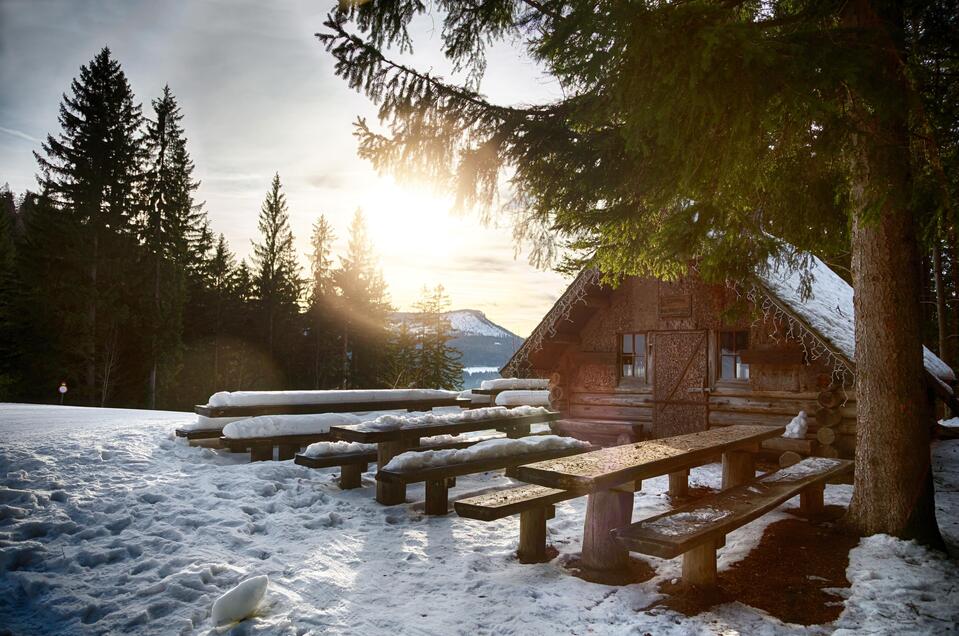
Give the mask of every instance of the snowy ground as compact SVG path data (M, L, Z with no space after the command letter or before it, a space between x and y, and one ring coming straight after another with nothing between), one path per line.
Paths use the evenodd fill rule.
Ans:
M852 553L845 611L834 625L810 628L786 625L756 609L733 603L692 618L668 610L638 611L657 599L659 582L679 575L680 560L649 559L658 575L646 583L617 587L588 583L570 575L561 564L579 550L585 500L559 504L549 537L562 556L547 565L519 565L513 557L519 531L516 518L489 523L422 516L422 503L386 508L372 501L372 474L365 475L363 489L341 492L335 485L335 470L316 471L285 462L244 463L242 457L191 447L171 436L172 429L192 418L189 414L0 404L0 634L80 634L93 633L188 634L212 632L210 609L214 599L246 577L267 574L271 583L259 617L240 624L234 634L604 634L949 633L959 621L959 573L956 563L910 543L879 536L864 540ZM959 442L948 442L937 447L936 462L940 524L954 546L959 542ZM764 526L789 515L777 511L731 535L720 559L720 569L744 557L758 542ZM644 482L644 492L636 496L635 520L667 509L664 478ZM454 496L509 483L500 474L458 479ZM692 471L692 482L715 486L720 479L717 465ZM828 487L827 502L846 503L851 487ZM409 490L410 500L422 502L422 487Z

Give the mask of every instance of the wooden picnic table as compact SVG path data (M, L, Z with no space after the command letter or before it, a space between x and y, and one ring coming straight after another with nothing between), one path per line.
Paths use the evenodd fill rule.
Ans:
M320 403L294 404L271 404L236 406L222 406L196 405L194 411L198 414L211 418L287 414L308 414L385 411L392 410L427 411L434 407L455 406L466 408L471 404L470 399L454 396L434 398L360 401L344 401Z
M370 422L330 427L331 439L364 443L375 443L377 447L377 469L383 469L393 457L419 445L420 438L441 435L457 435L463 433L493 429L505 431L508 437L522 437L529 434L531 425L557 420L561 416L557 411L543 414L482 419L469 419L457 422L440 421L414 426L405 426L393 429L381 429L372 427ZM394 505L405 502L406 485L377 480L376 500L383 505Z
M722 489L726 489L752 480L755 476L755 456L763 440L781 436L785 428L756 425L734 425L729 427L605 448L582 454L519 466L514 472L515 478L532 484L572 491L588 495L582 554L583 567L598 570L614 570L622 568L627 563L628 551L612 537L612 531L630 525L633 505L633 492L641 487L641 480L669 474L671 494L684 494L689 469L709 462L721 454L723 458Z

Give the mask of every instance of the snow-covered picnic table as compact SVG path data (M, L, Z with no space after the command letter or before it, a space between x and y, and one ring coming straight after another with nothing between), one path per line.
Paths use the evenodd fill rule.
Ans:
M508 437L521 437L529 434L531 425L558 420L561 414L541 407L520 406L512 409L496 407L467 410L457 413L434 414L428 413L413 417L398 415L385 415L373 420L351 425L334 426L330 428L331 439L377 445L377 469L383 469L394 457L419 444L420 438L441 435L457 435L463 433L494 429L506 432ZM406 485L378 481L376 499L387 506L405 501Z
M734 425L727 427L661 439L643 441L520 466L515 471L515 478L533 484L577 492L588 495L583 542L582 559L584 566L599 570L620 568L625 561L627 551L612 538L611 531L630 525L633 506L633 493L641 488L641 480L669 474L671 494L684 494L689 469L711 462L718 454L723 456L723 490L752 480L755 476L755 455L762 441L782 435L784 428L755 425Z

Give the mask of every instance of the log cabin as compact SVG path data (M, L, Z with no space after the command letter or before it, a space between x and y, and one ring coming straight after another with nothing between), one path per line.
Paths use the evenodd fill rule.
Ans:
M676 282L628 276L615 286L605 285L598 271L588 269L581 272L500 372L505 377L549 377L551 405L564 415L556 425L563 433L603 445L676 435L739 423L783 426L804 410L808 424L805 439L772 439L763 446L785 465L808 455L850 458L854 455L856 418L853 301L852 287L820 260L809 255L804 270L772 266L741 284L707 284L693 272ZM954 395L956 377L950 367L924 347L924 363L931 394L955 409L959 406Z

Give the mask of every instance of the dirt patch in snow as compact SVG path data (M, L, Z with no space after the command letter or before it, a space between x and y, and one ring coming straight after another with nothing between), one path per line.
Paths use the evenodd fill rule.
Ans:
M747 557L719 573L719 588L708 592L669 581L660 586L660 592L669 595L657 604L693 616L716 605L736 601L765 611L786 623L805 625L818 625L835 621L844 609L843 598L828 591L832 588L848 588L850 584L846 577L849 551L858 544L859 538L846 533L834 522L845 509L830 505L826 511L826 520L813 524L801 519L787 519L767 526L760 543Z
M570 573L579 578L588 582L619 586L645 582L653 577L656 572L647 562L639 558L630 555L626 568L618 571L599 571L583 567L579 558L573 558L566 562L565 566Z

